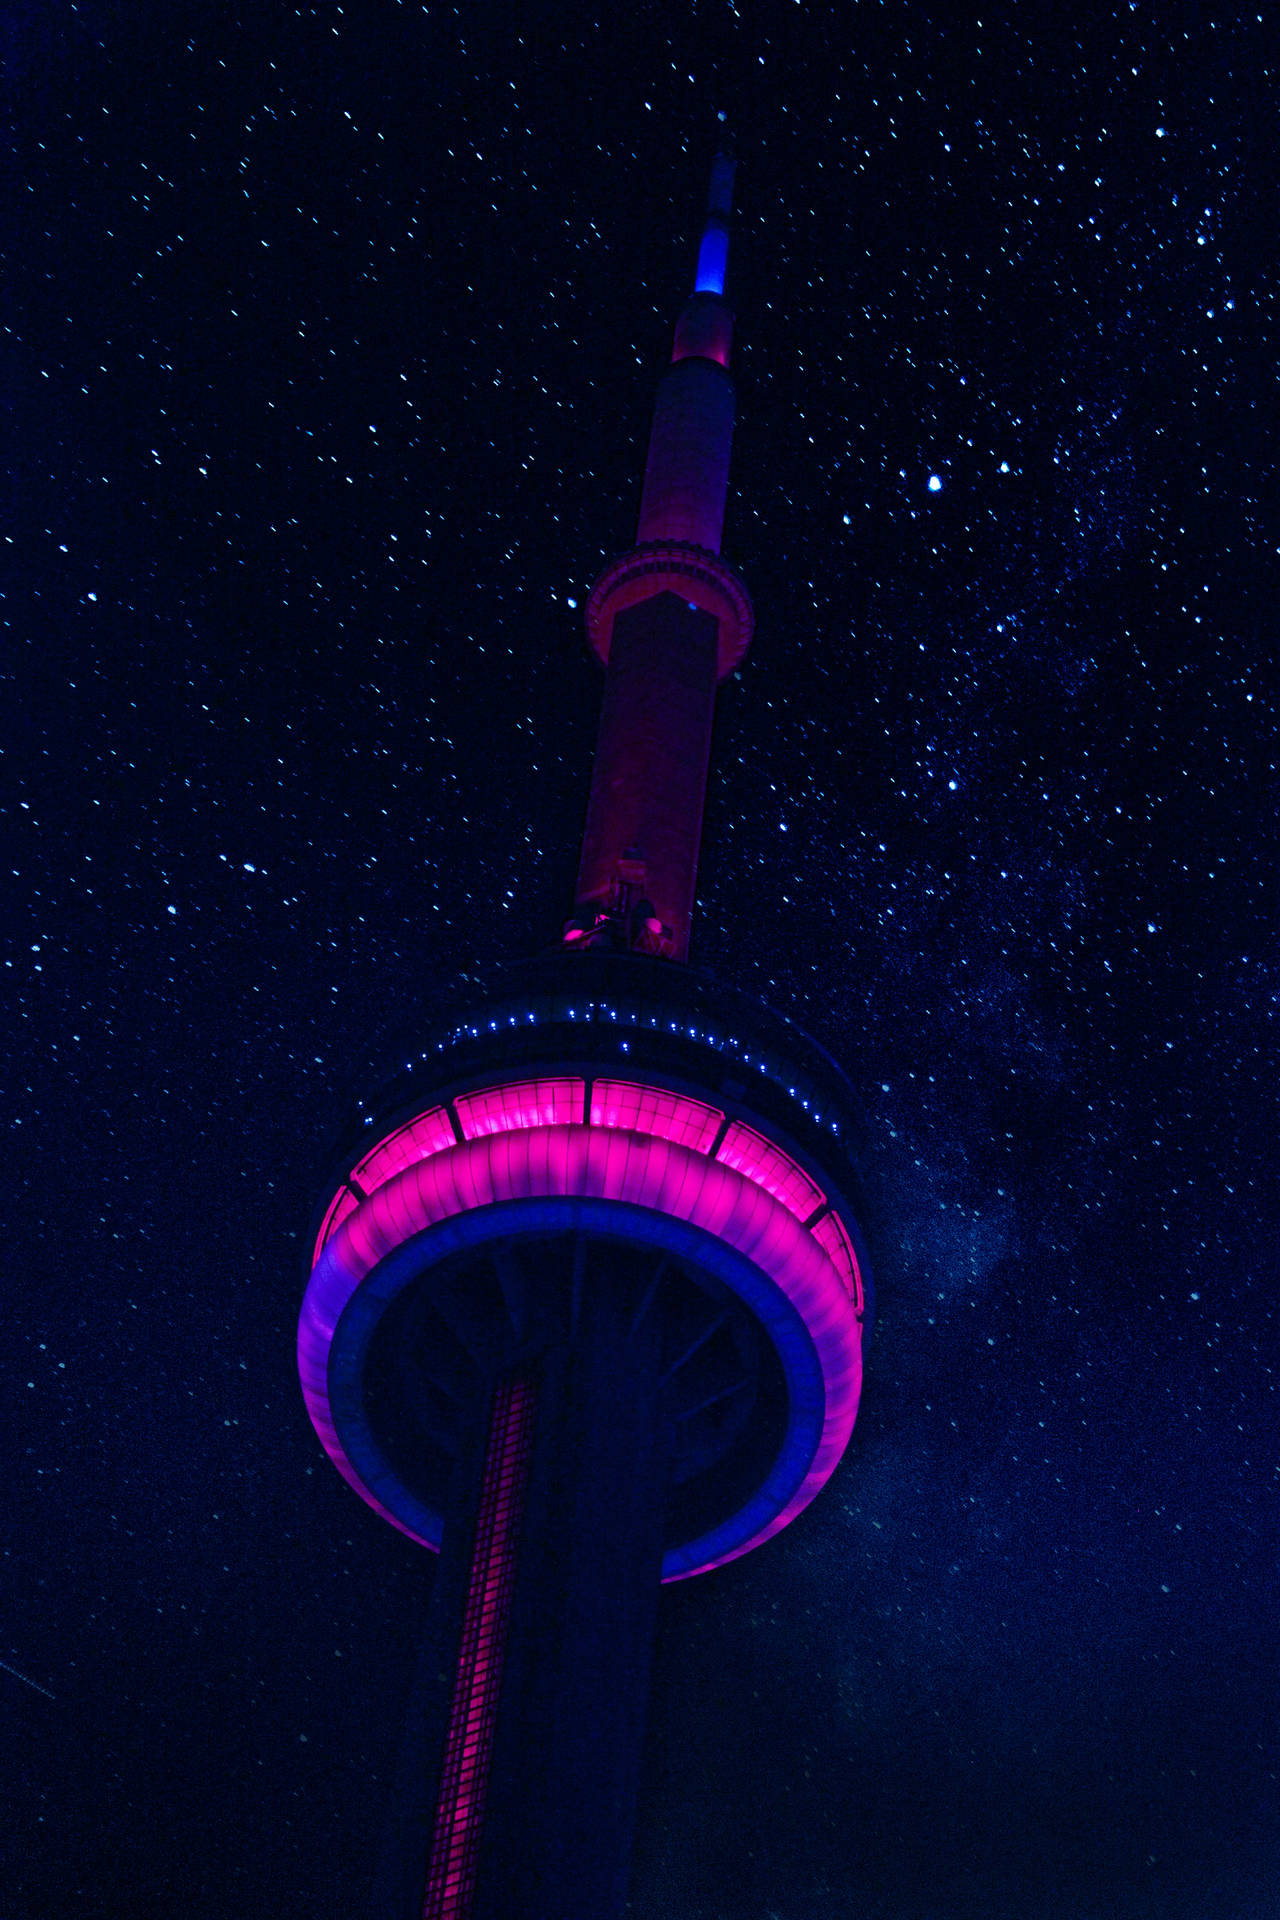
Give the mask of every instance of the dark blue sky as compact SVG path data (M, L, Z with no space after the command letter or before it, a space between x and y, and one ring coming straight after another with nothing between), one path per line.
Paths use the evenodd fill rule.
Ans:
M79 5L11 30L19 154L8 230L11 578L2 721L12 936L5 1027L8 1482L0 1656L6 1920L357 1913L386 1801L431 1566L338 1480L306 1423L291 1358L306 1223L368 1046L434 987L551 939L568 904L599 698L575 603L633 529L650 395L690 270L716 108L738 128L740 213L730 264L741 413L725 551L754 593L758 640L721 704L694 959L807 1022L851 1071L872 1125L879 1314L862 1420L837 1479L785 1538L665 1599L633 1911L646 1920L1271 1920L1280 1865L1276 1796L1276 871L1275 36L1265 14L1201 5L1069 11L1042 27L1029 8L658 8L516 28L508 6L264 5L240 28L208 8Z

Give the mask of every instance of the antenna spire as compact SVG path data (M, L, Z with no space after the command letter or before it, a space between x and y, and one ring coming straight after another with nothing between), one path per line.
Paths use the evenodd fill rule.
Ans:
M699 249L694 291L723 296L728 252L729 228L736 161L732 137L721 111L717 146L712 161L705 222Z

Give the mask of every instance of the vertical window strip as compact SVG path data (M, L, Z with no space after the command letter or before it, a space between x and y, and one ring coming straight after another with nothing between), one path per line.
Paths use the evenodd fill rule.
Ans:
M514 1584L519 1525L529 1468L535 1398L532 1382L519 1378L499 1385L494 1397L467 1596L428 1865L423 1920L465 1920L472 1910L487 1787Z

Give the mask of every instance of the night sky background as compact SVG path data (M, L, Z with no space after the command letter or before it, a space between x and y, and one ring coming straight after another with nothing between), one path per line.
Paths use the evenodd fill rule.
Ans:
M647 1920L1272 1920L1277 1910L1276 1085L1276 21L1246 8L907 5L564 9L392 4L80 5L9 11L17 154L6 230L9 586L4 666L5 1130L0 1905L3 1920L344 1919L362 1911L395 1763L432 1562L363 1507L326 1461L304 1414L292 1358L307 1222L370 1049L445 983L550 943L569 904L600 694L578 604L603 561L632 542L651 395L691 271L717 108L738 130L738 217L730 263L740 413L725 551L755 596L757 643L721 699L693 960L802 1019L846 1065L868 1109L878 1318L861 1421L836 1479L788 1535L664 1599L632 1909Z

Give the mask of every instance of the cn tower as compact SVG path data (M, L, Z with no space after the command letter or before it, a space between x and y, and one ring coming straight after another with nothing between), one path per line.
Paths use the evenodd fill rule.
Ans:
M852 1156L857 1110L841 1071L792 1021L687 966L716 689L745 657L754 622L747 590L720 555L733 425L732 317L724 296L734 159L724 136L714 158L696 274L656 396L635 545L605 569L586 598L587 641L604 668L603 706L573 908L557 949L509 970L482 1000L418 1038L364 1105L321 1198L298 1337L299 1370L310 1417L334 1465L375 1512L441 1558L432 1600L436 1729L399 1799L400 1860L385 1920L608 1920L624 1911L658 1589L742 1556L796 1519L836 1468L853 1428L860 1390L867 1277Z

